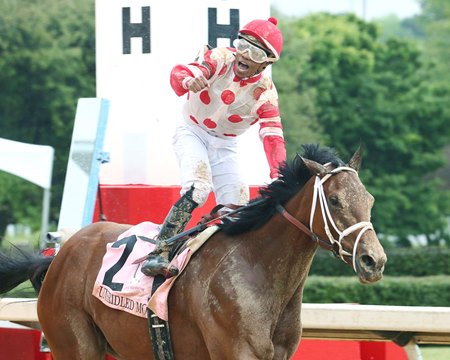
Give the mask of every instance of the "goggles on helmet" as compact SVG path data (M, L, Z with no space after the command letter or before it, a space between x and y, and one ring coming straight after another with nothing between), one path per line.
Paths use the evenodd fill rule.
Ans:
M243 38L233 40L233 45L239 53L243 53L248 52L250 59L254 62L258 63L269 62L273 62L277 60L274 58L270 58L266 52L262 49L252 44Z

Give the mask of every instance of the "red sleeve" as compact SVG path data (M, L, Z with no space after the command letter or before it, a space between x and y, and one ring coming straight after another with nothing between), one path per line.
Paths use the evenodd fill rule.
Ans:
M186 66L182 65L177 65L172 69L170 77L170 83L172 88L177 95L180 96L184 95L188 90L184 89L182 85L183 80L188 77L194 77L194 75Z
M195 62L188 65L176 65L172 70L170 76L170 82L171 86L175 93L179 96L186 94L189 91L183 87L183 81L187 78L195 77L203 74L208 80L212 76L216 69L216 62L210 59L211 50L205 52L203 61L201 63Z
M262 139L265 153L270 169L270 176L272 179L279 177L278 168L286 159L286 155L285 142L283 136L283 130L278 106L270 102L266 102L256 111L259 116L260 129L259 134Z
M280 115L278 106L275 105L269 102L266 102L258 108L257 113L260 119L279 118Z
M278 168L282 163L286 161L286 156L285 143L283 137L276 135L268 135L263 138L263 143L264 149L268 162L270 169L270 179L279 177Z

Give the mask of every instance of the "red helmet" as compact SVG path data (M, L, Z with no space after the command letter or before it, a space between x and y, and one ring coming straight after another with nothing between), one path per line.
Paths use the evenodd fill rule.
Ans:
M278 22L276 18L271 17L267 20L254 20L244 26L239 32L241 34L245 34L250 35L254 37L259 41L269 50L270 50L277 60L279 59L281 53L283 42L282 34L278 27L276 26Z

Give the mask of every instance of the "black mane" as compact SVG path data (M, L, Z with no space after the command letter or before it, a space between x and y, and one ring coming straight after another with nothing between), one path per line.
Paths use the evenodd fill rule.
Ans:
M248 231L257 229L267 222L273 215L276 212L275 205L278 204L284 205L291 197L299 191L312 176L301 157L315 161L321 164L331 163L334 167L343 166L344 162L338 157L334 149L326 147L319 148L318 144L306 144L302 145L303 153L295 157L290 165L285 162L280 168L280 175L279 180L273 182L259 190L259 196L250 202L251 203L264 199L265 201L244 209L238 213L236 217L232 219L226 218L220 226L225 233L229 235L236 235Z

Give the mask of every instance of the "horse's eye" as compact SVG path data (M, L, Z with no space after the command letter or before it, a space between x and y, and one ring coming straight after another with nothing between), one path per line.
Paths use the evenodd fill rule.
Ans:
M335 207L339 207L340 204L339 201L338 197L334 195L332 195L331 197L330 195L329 202L330 204Z

